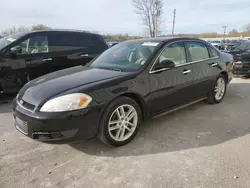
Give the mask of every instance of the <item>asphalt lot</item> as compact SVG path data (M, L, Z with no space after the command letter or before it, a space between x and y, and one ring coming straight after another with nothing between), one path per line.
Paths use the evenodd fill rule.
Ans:
M144 188L152 187L189 188L250 188L250 123L250 79L241 79L237 78L229 85L226 97L222 103L217 105L208 105L202 102L184 109L150 121L143 126L134 141L128 145L120 148L110 148L95 139L70 145L53 145L36 142L24 136L13 128L11 109L11 97L4 97L5 104L0 104L0 188L9 188L62 187L96 188L103 187L111 188L115 187Z

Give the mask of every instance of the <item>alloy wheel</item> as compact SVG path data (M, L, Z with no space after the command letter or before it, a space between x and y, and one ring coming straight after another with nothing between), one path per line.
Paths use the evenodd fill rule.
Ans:
M220 100L223 98L225 92L226 86L225 80L223 78L219 78L216 83L215 90L214 89L215 95L215 99L219 101Z
M120 141L118 142L124 141L128 139L132 136L135 131L138 124L138 114L136 110L132 105L126 104L127 105L122 105L115 109L113 113L111 115L108 124L108 130L110 137L116 141Z

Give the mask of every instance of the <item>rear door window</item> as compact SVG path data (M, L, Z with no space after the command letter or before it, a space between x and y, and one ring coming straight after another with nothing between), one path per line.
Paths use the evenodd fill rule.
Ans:
M103 49L106 44L99 39L98 36L93 35L84 33L79 33L69 32L59 33L58 31L58 33L51 35L50 42L50 51L53 52L64 51L68 51L80 49L85 49L83 50L89 53L90 52L100 52L104 51Z
M192 62L195 61L199 61L204 60L209 58L209 53L207 48L206 45L200 42L193 41L195 42L186 42L186 44L191 56L191 60Z
M54 33L50 35L49 46L49 51L52 52L69 51L83 48L84 47L81 43L78 37L73 34L75 33L69 33L71 32L65 33L67 32L63 33L57 32L59 33Z
M100 52L102 52L108 48L108 46L102 36L93 34L88 34L84 33L86 34L80 34L81 36L79 37L81 41L81 42L84 46L89 47L95 51Z

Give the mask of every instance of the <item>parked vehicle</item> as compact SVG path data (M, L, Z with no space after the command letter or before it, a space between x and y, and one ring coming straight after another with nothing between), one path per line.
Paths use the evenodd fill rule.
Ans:
M250 41L245 41L247 42L244 42L232 49L233 50L228 51L226 51L234 56L235 63L234 68L234 74L239 75L246 76L250 76Z
M48 30L50 31L41 31L24 33L11 35L0 39L0 92L8 93L11 92L18 92L21 87L29 81L45 74L59 70L79 65L85 65L108 48L108 47L102 36L97 34L80 31L50 30Z
M13 113L15 120L15 127L21 132L31 138L41 141L72 141L86 139L97 136L105 143L116 147L124 145L131 141L137 133L141 123L148 119L192 104L204 100L213 104L220 103L225 95L227 84L232 80L233 59L232 55L221 52L205 41L193 38L156 38L152 39L133 40L120 43L104 52L89 65L70 68L43 76L30 82L23 87L13 102ZM122 56L113 58L119 49L130 49L126 59Z
M226 40L221 40L220 43L217 48L222 51L223 51L227 48L229 48L230 42L230 40L226 39L228 40L224 39Z
M238 40L232 40L226 43L225 44L223 49L222 50L226 51L230 51L231 50L242 43L244 41Z
M217 48L219 49L220 43L222 42L218 41L213 41L209 42L212 43L210 44Z

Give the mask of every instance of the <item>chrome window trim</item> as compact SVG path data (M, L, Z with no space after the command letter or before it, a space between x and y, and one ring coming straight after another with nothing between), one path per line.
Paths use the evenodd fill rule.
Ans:
M149 74L151 74L163 71L171 69L169 68L164 68L162 69L157 70L153 71L150 71Z
M192 40L181 40L179 41L175 41L170 43L163 47L163 48L159 54L158 55L156 59L150 69L149 74L153 74L159 72L167 70L171 69L169 68L165 68L157 70L152 70L157 61L165 48L174 43L181 42L198 42L202 43L207 46L204 42L200 41ZM188 62L181 65L175 66L174 68L180 67L192 64L198 63L203 61L215 59L219 58L219 56L215 56L217 57L213 57L205 59L204 59L197 61Z
M214 57L209 58L196 61L190 62L189 63L189 64L193 64L205 61L210 60L216 59L220 57L218 56Z

